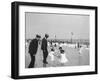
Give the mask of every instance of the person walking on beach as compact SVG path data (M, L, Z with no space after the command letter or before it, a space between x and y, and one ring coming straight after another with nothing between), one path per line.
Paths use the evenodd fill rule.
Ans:
M34 68L35 64L35 57L37 52L38 46L39 41L41 37L40 35L36 35L35 39L31 39L33 40L30 42L29 48L29 52L31 59L31 61L28 67L29 68Z
M48 55L48 51L47 46L48 48L47 42L47 38L50 36L47 34L44 35L46 36L42 39L42 43L41 48L43 52L43 62L44 64L48 64L47 59Z

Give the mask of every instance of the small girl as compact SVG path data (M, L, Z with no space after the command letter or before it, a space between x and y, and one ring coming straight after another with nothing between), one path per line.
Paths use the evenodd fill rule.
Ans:
M66 54L64 50L63 51L62 47L59 48L61 57L59 61L60 61L60 62L63 67L65 63L69 61L68 60L66 57Z
M51 48L51 50L49 54L50 58L51 56L51 61L54 61L54 53L55 53L53 48Z
M85 48L81 46L79 49L79 54L83 54L82 53L84 49Z

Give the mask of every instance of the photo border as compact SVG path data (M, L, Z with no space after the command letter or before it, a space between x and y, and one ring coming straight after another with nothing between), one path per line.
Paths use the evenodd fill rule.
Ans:
M11 30L11 48L12 46L11 50L12 48L11 53L11 77L14 79L19 79L32 78L36 78L51 77L65 76L80 75L84 75L93 74L97 74L98 72L98 67L97 69L98 65L96 64L98 64L97 59L98 61L97 56L98 58L97 52L98 54L97 50L98 51L97 45L98 47L97 35L98 37L97 30L98 30L97 25L98 24L97 21L98 23L97 19L97 15L98 11L96 6L89 6L73 5L55 4L43 3L39 3L23 2L12 2L11 11L11 16L12 14L11 19L12 20L11 23L12 27ZM37 6L46 7L50 7L54 8L52 7L61 8L67 8L80 9L84 9L95 10L95 71L83 72L67 73L51 74L35 75L29 75L23 76L19 76L19 7L20 5L27 6Z

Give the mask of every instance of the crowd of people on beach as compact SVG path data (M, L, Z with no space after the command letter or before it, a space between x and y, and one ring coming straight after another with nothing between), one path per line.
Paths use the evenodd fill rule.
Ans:
M35 63L36 57L35 58L37 51L39 43L41 45L41 49L43 53L43 64L46 64L44 65L48 64L47 59L48 55L50 58L51 62L54 62L55 61L55 57L59 60L57 60L61 65L62 66L66 65L64 64L68 62L68 58L66 57L66 53L64 49L63 50L63 46L68 47L74 48L74 49L78 48L79 55L80 53L81 55L83 48L88 48L85 46L80 46L79 43L74 44L70 44L63 42L55 42L46 40L50 37L49 36L48 34L45 34L44 38L42 40L40 35L35 35L37 36L33 39L31 41L28 48L29 49L28 53L29 52L31 59L30 63L28 67L29 68L34 68L35 67ZM49 52L48 50L49 47ZM40 41L41 39L41 43Z

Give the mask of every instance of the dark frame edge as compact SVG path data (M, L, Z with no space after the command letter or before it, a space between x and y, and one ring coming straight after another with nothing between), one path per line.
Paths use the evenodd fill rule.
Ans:
M59 74L61 73L57 74L51 74L39 75L32 75L20 76L15 79L25 79L38 78L45 78L54 77L58 77L71 76L76 76L81 75L79 76L85 75L89 75L98 74L94 71L90 71L92 72L79 72L75 73L77 72L73 73L63 73Z
M18 47L18 38L19 40L18 35L19 35L18 32L18 5L14 2L12 2L11 5L11 78L16 79L18 78L18 72L19 74L18 66L19 68L18 61L18 50L19 52Z
M98 7L95 7L95 73L98 74Z
M80 5L76 5L62 4L51 3L47 3L33 2L25 2L17 1L12 2L15 3L19 5L23 5L34 6L32 5L37 6L39 6L52 7L65 8L71 8L84 9L94 9L98 6L92 6ZM73 8L73 6L74 6L74 7Z

